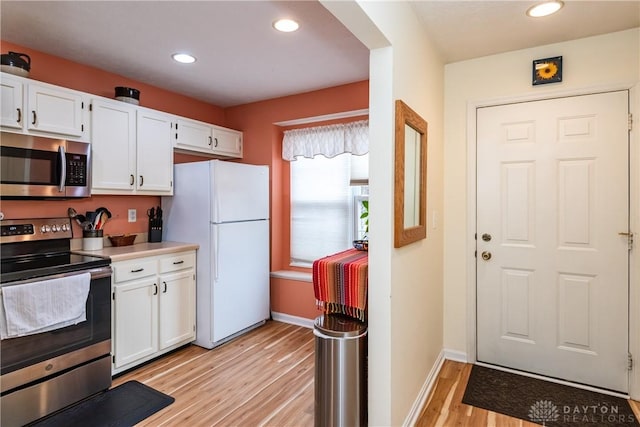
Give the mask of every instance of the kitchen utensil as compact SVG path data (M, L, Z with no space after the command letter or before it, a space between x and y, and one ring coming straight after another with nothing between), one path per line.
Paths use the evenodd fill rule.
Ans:
M20 76L28 78L31 66L31 61L30 56L24 53L12 52L11 51L6 54L0 55L0 65L1 71Z
M139 105L140 91L134 88L124 87L115 87L115 99L132 104Z
M77 212L74 208L70 207L68 209L68 214L69 218L74 219L78 224L82 226L82 222L78 216Z
M112 214L111 213L107 208L103 207L100 207L95 210L96 214L93 223L94 229L102 229L106 223L109 218L111 218Z

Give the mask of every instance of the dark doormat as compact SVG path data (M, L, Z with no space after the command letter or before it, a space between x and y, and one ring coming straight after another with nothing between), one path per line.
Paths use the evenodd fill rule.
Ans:
M94 396L82 402L34 423L30 426L45 427L129 427L134 425L174 402L174 398L136 381L129 381L116 387Z
M550 427L607 426L640 426L629 404L625 399L537 379L474 365L462 400L463 403Z

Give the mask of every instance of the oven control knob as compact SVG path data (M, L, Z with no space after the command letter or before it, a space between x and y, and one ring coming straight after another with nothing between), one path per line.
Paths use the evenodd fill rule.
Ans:
M53 233L54 231L54 233L59 231L60 230L60 226L55 224L51 226L52 230Z
M67 224L62 224L61 229L64 232L68 231L68 227Z
M40 230L43 233L47 233L51 231L51 227L48 225L43 225Z

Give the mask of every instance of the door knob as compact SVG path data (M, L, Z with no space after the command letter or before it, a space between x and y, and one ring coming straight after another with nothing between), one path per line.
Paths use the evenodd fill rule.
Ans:
M482 259L486 261L490 260L492 256L492 254L491 253L487 251L483 251L481 255Z

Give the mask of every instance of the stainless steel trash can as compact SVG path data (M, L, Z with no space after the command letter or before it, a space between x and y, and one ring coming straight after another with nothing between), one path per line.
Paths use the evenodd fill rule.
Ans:
M315 394L314 421L315 427L351 427L367 425L367 360L366 356L367 348L367 328L366 324L350 317L339 315L329 314L316 317L314 324L315 346Z

